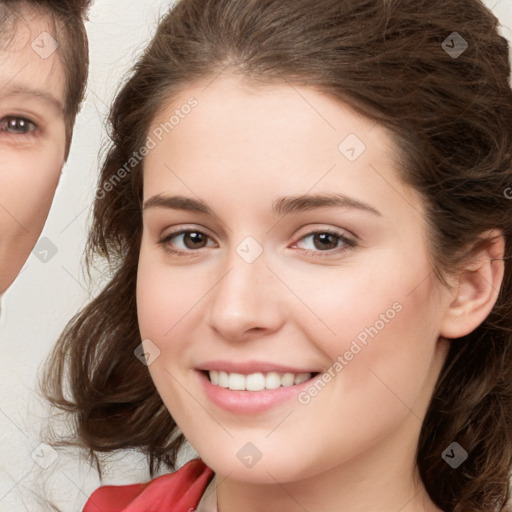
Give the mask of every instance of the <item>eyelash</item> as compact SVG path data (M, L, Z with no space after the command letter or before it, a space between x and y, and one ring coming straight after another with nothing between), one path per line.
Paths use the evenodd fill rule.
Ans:
M305 255L315 257L326 257L343 253L348 250L355 248L358 244L355 240L347 237L341 233L334 230L326 229L313 231L303 236L296 242L294 242L293 247L299 242L312 236L324 234L330 235L335 237L342 243L341 247L324 251L307 249L301 249ZM170 240L182 235L192 233L197 233L202 235L211 240L211 238L200 230L188 229L183 229L172 233L168 234L158 241L158 244L162 246L166 252L173 255L182 256L194 257L198 251L205 248L184 250L172 248L170 244Z
M7 134L8 136L23 137L31 137L38 128L36 124L28 118L20 116L6 116L0 119L0 134ZM23 132L9 131L9 125L13 120L17 123L23 122L31 128L28 132Z

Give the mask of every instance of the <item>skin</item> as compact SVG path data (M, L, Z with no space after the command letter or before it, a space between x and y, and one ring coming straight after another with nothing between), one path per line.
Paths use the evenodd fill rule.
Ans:
M473 330L495 299L495 295L480 303L479 316L467 305L478 296L472 283L483 283L475 276L448 289L435 279L427 250L425 213L419 195L400 180L396 167L396 148L386 130L353 112L349 107L308 88L276 85L255 89L228 75L210 84L192 84L155 118L153 130L193 95L199 105L150 152L145 161L143 228L138 274L137 303L142 340L149 339L161 352L148 368L158 390L175 421L204 461L215 471L219 511L261 511L438 511L416 473L415 453L421 425L450 343L442 337ZM243 415L221 409L206 397L195 368L215 358L239 362L260 360L304 368L327 369L349 349L352 341L398 301L403 308L306 406L293 399L259 414ZM347 207L331 206L283 214L272 213L272 202L284 196L336 193L367 203L380 214ZM149 205L148 200L156 196L184 196L207 204L213 215ZM366 144L366 151L352 163L337 148L348 134L356 134ZM261 256L249 265L235 250L248 235L254 237L264 250ZM352 247L335 238L334 250L315 244L311 233L321 233L331 229L357 243ZM244 467L236 453L249 441L262 453L262 459L251 468ZM184 229L204 233L204 245L190 246L190 239L176 233ZM491 284L495 278L482 272ZM464 290L463 304L457 297Z
M0 53L0 169L0 293L4 292L12 283L23 266L40 235L49 212L64 161L66 140L64 112L63 108L65 89L64 71L56 51L44 60L30 45L43 32L53 33L50 18L27 8L21 14L15 26L14 37L2 41Z

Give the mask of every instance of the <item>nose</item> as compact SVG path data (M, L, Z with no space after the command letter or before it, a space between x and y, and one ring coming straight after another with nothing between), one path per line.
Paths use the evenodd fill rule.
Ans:
M279 330L284 323L286 314L285 306L281 299L282 295L277 278L267 265L263 254L256 262L248 263L235 252L228 263L224 274L211 292L209 307L207 313L207 321L211 329L224 338L231 341L243 340L255 335L264 335L273 333Z

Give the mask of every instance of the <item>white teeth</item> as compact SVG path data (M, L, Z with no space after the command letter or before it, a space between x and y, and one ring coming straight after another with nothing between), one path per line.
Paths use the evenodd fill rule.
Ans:
M265 379L266 381L265 385L266 389L276 389L280 387L281 386L281 382L280 375L276 372L268 372Z
M249 391L260 391L265 389L265 385L266 381L265 377L263 373L255 373L246 376L245 389Z
M288 387L300 384L308 380L312 377L312 373L297 373L299 374L287 373L281 374L277 372L257 373L246 375L238 373L231 373L213 370L208 372L209 374L211 383L218 386L232 390L239 391L247 390L248 391L261 391L265 389L276 389L280 387Z
M237 373L230 373L229 376L228 385L229 389L234 390L245 390L245 376L241 374Z
M286 373L282 376L281 381L281 385L284 387L288 387L294 385L295 376L291 373Z
M300 384L311 378L311 374L309 373L300 373L296 375L295 374L294 383L296 385Z
M227 388L229 387L229 381L228 374L225 372L220 371L218 375L218 384L220 387Z

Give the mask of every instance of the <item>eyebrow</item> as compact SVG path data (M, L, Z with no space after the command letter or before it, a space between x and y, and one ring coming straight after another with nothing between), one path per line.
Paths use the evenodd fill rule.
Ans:
M60 113L63 113L65 109L63 103L54 96L48 92L20 85L15 85L0 89L0 98L19 97L31 98L48 104Z
M301 195L285 197L277 199L273 204L273 209L277 214L286 215L291 213L326 207L337 207L354 209L370 213L377 216L381 216L380 212L372 206L360 200L341 194L330 193L332 194L327 194Z
M354 209L370 213L377 216L383 215L372 206L362 201L342 194L304 194L306 195L289 196L276 199L273 203L273 210L275 214L282 215L299 212L328 207L338 207ZM213 211L202 201L182 196L163 196L159 194L152 197L145 202L143 207L144 211L153 208L164 208L181 210L209 215L214 215Z
M209 215L213 215L213 211L204 203L202 201L181 196L163 196L159 194L152 197L145 202L142 209L147 210L153 208L163 208L181 210Z

